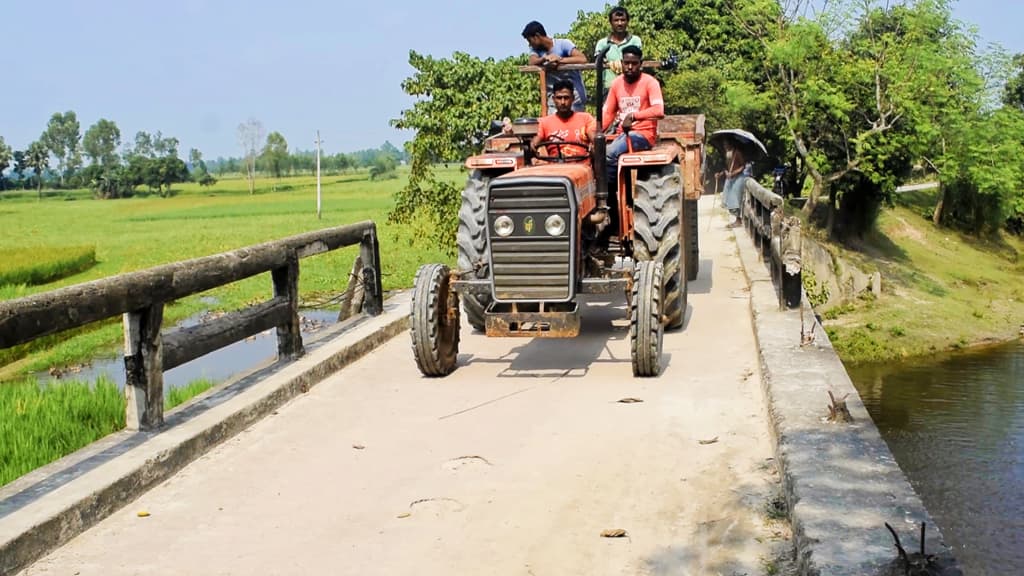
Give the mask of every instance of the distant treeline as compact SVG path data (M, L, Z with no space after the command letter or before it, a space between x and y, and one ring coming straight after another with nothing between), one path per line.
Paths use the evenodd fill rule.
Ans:
M42 198L42 189L66 189L89 188L98 198L118 198L133 196L140 187L163 196L170 195L172 184L191 181L204 185L215 184L219 175L242 173L252 180L258 172L277 177L291 174L315 172L316 151L302 150L290 151L283 135L275 131L263 137L262 124L252 119L239 125L239 141L245 153L239 158L220 158L206 163L199 149L191 148L187 161L179 157L179 139L161 133L137 132L133 140L122 143L121 131L113 120L100 119L83 133L75 112L54 113L40 137L23 150L13 150L0 134L0 191L15 189L36 189ZM407 160L407 153L386 141L380 148L321 156L321 170L330 173L369 167L371 178L390 177L397 165Z

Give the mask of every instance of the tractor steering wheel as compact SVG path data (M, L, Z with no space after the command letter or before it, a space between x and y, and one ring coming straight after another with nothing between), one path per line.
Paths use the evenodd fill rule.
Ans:
M587 149L588 145L584 143L576 141L565 141L561 140L547 139L538 143L537 150L546 149L550 146L556 147L557 152L557 156L553 156L543 155L538 152L534 154L534 157L542 161L558 163L570 163L583 162L590 159L590 154L578 155L569 155L563 154L563 148L569 146L575 146L580 148Z

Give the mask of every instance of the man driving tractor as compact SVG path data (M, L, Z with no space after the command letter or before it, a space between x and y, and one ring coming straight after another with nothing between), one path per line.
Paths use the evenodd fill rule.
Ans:
M568 80L558 80L553 87L553 98L556 112L540 119L537 133L531 141L531 150L543 157L575 160L590 163L590 152L596 133L596 119L587 112L577 112L572 108L575 97L574 84ZM538 149L543 145L544 150Z

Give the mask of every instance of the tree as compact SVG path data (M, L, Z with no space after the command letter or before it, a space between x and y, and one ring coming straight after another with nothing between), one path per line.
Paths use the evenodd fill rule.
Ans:
M86 131L83 140L83 147L85 154L89 157L92 164L107 167L111 167L117 164L119 160L116 150L121 144L121 136L120 131L115 122L105 119L100 119Z
M0 190L5 190L5 178L3 174L10 165L13 159L13 151L11 147L7 145L3 137L0 135Z
M1024 53L1013 56L1012 63L1012 75L1006 82L1003 93L1002 100L1005 105L1013 107L1019 111L1024 112Z
M939 216L943 223L955 223L975 234L996 231L1008 221L1020 223L1024 217L1024 112L1009 106L998 110L980 113L968 130L949 141L948 156L956 160L944 163L940 178L943 190L943 202Z
M451 59L437 59L410 50L409 63L417 71L402 83L403 91L418 99L411 108L401 112L401 117L390 121L396 128L416 130L416 135L407 147L411 161L409 183L396 194L396 205L388 217L394 222L408 222L418 214L424 214L435 223L435 238L445 247L452 247L458 223L457 215L461 188L435 178L431 166L438 161L455 161L477 151L493 119L528 116L535 99L529 77L517 71L516 64L525 64L525 59L521 57L496 61L492 59L481 60L460 52L454 53Z
M40 140L47 150L53 154L57 159L61 185L62 187L68 173L78 168L81 164L81 155L80 144L81 140L80 125L74 111L68 111L63 114L57 113L53 114Z
M275 178L280 178L282 172L287 166L289 159L287 142L281 133L274 131L267 136L261 157L265 167L269 169Z
M391 155L385 154L379 154L370 169L369 178L373 180L387 179L396 178L395 170L397 164L395 160Z
M44 171L49 167L49 158L50 152L47 147L40 141L36 141L31 143L25 154L25 163L26 167L33 169L37 180L37 189L40 201L42 199L42 195L41 191Z
M193 147L190 151L190 163L192 167L191 179L204 187L211 186L218 180L209 173L206 163L203 161L201 152Z
M782 13L770 27L756 23L757 3L735 13L765 46L767 57L762 63L765 81L772 91L773 103L813 184L807 208L811 212L823 194L828 197L826 229L832 234L840 200L846 195L845 205L870 207L888 196L913 159L934 142L946 110L972 88L973 65L968 56L972 41L952 18L947 0L929 0L881 6L873 0L850 0L831 3L813 18L786 19Z
M246 176L248 182L250 195L254 194L254 184L256 172L257 149L264 138L264 129L262 123L252 117L245 122L239 124L237 130L238 141L243 151Z

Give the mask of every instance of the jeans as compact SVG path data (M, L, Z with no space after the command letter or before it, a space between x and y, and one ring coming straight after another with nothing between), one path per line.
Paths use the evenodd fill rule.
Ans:
M614 189L617 185L618 161L620 156L629 151L626 138L630 138L633 151L649 150L651 146L647 139L642 135L636 132L629 132L618 135L606 148L606 165L608 176L609 189Z

